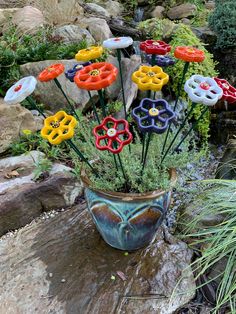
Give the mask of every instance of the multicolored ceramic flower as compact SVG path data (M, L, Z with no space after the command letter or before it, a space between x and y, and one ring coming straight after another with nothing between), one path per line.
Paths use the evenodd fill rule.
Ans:
M92 46L85 49L79 50L77 54L75 55L75 59L78 61L89 61L95 59L100 58L103 52L103 47L101 46Z
M139 89L143 91L150 90L155 91L159 91L162 89L163 85L167 84L169 80L169 75L164 72L163 72L162 68L158 66L152 66L154 67L142 65L144 66L140 66L140 68L132 74L132 80L137 84Z
M217 101L221 98L223 94L223 90L219 87L214 79L208 77L204 77L200 75L192 75L189 80L187 80L184 86L184 90L188 95L192 102L202 104L209 106L211 106L215 105Z
M103 42L103 47L110 49L121 49L126 48L131 45L133 44L133 39L130 37L118 37L114 38L110 38L104 41Z
M214 79L218 85L223 91L223 93L222 100L226 100L229 104L236 102L236 88L235 88L231 85L225 79L215 78Z
M74 78L74 82L76 83L79 88L89 90L100 90L107 87L112 84L115 80L117 76L118 72L118 70L116 67L109 63L103 62L99 62L101 63L94 63L90 65L85 67L81 70L77 72Z
M154 132L159 134L163 133L167 130L168 126L175 116L175 114L170 108L167 102L163 99L153 100L148 98L144 98L141 102L139 106L133 109L132 115L137 122L139 129L143 132Z
M70 139L74 136L74 129L77 124L77 120L72 116L67 114L63 111L58 111L55 115L47 117L44 121L44 126L41 131L41 136L45 139L46 139L53 145L58 145L63 141Z
M146 59L149 64L151 64L154 60L154 65L156 65L162 67L166 67L172 65L174 65L176 61L171 57L166 55L165 56L161 55L156 55L153 61L152 55L146 55Z
M8 90L4 98L4 100L7 104L12 105L10 104L15 104L19 103L24 100L30 95L34 92L35 88L36 88L37 82L36 78L32 76L28 76L21 79L16 83L9 89Z
M91 64L91 62L84 62L86 63L78 64L74 65L74 67L66 71L65 74L66 78L70 80L72 82L74 82L74 77L77 72L81 70L86 66Z
M177 46L174 52L174 56L178 59L180 59L186 62L202 62L205 58L205 56L204 51L198 49L194 47L186 46Z
M140 43L140 49L146 53L149 54L164 55L169 52L171 51L171 46L163 41L157 40L147 40L145 41Z
M97 126L93 129L93 133L96 139L96 140L95 144L97 149L102 150L107 150L113 153L113 154L117 154L121 152L124 146L129 144L132 140L133 136L129 130L129 125L127 121L123 119L118 120L110 116L104 119L101 124Z
M56 78L64 72L64 68L65 69L63 64L54 64L44 69L38 76L38 80L42 82L47 82Z

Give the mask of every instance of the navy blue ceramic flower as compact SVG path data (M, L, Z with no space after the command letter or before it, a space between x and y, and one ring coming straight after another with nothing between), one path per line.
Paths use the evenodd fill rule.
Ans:
M74 67L65 72L65 74L66 78L70 80L72 82L74 82L74 78L77 72L84 68L86 66L91 64L91 62L84 62L86 63L79 64L75 64Z
M157 65L161 67L166 67L172 65L174 65L176 61L171 57L167 55L163 56L164 55L155 55L154 64L155 65ZM151 64L153 62L152 59L152 55L146 55L147 62Z
M165 132L168 127L169 123L175 118L175 114L170 108L166 100L162 99L154 100L148 98L144 98L141 102L139 106L133 109L132 115L137 122L139 129L143 132L154 132L160 134Z

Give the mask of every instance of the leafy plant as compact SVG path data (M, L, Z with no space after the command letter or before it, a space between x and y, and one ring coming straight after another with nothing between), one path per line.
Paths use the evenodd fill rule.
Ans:
M233 0L228 0L224 1L223 6L221 0L215 0L215 6L216 4L215 10L211 16L210 14L209 21L209 25L212 30L216 32L217 36L217 40L216 45L217 48L228 48L235 47L236 45L236 8L235 1Z
M34 181L36 181L42 178L44 177L42 176L48 176L48 174L50 171L52 167L52 161L46 158L43 158L41 159L35 163L35 167L36 167L33 172L33 177Z
M196 279L197 278L216 266L219 261L225 260L225 266L222 271L217 276L214 280L217 279L219 283L216 293L217 301L213 313L217 314L221 307L227 305L230 307L231 313L236 313L236 227L236 214L235 210L236 198L236 180L207 180L199 183L200 187L205 187L205 188L201 195L202 202L197 205L201 208L201 212L191 221L186 221L184 233L181 237L186 240L188 238L191 242L191 246L200 250L201 256L194 261L191 266L196 273ZM206 226L202 230L201 221L213 215L220 215L222 218L221 222L210 226Z

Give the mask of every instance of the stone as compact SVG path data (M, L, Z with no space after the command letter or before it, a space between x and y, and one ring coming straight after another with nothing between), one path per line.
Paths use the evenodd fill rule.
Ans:
M124 9L123 5L119 2L118 1L108 0L105 4L105 8L109 14L113 17L116 17L121 16L124 10Z
M126 313L171 314L191 300L195 293L195 284L190 265L192 255L186 244L171 237L167 237L160 229L155 239L148 247L132 253L126 254L122 251L111 248L102 240L93 223L84 203L82 203L64 212L59 212L55 217L43 220L37 220L12 235L5 236L0 242L0 268L1 274L0 297L0 313L55 313L84 313L97 314ZM125 275L126 281L121 278Z
M193 27L192 30L195 35L211 48L214 47L217 39L217 37L216 33L211 30L210 29L208 26L205 26L201 27Z
M95 3L86 3L86 8L93 13L97 15L101 15L106 17L110 17L110 15L106 9L105 9L101 6Z
M55 163L48 175L45 179L38 182L34 182L34 171L36 168L36 164L46 156L42 153L37 151L31 151L30 153L19 156L0 159L0 236L8 231L19 228L31 222L34 218L39 216L42 212L73 205L76 199L81 193L82 190L80 181L71 173L72 169L63 165ZM17 171L17 176L10 177L13 170Z
M0 99L0 123L1 127L0 138L0 154L4 152L9 149L10 145L20 137L22 130L27 129L33 132L37 131L38 129L34 120L34 118L30 111L19 104L13 105L8 105L3 102L3 99Z
M162 6L156 6L155 8L151 13L151 17L153 18L157 18L162 19L164 17L163 12L164 14L165 8Z
M67 107L68 105L66 100L61 92L53 81L49 82L43 82L45 83L38 82L36 89L34 93L34 97L41 103L45 104L46 108L51 110L53 112L60 110ZM88 91L80 89L73 83L71 83L63 74L58 77L58 79L63 89L66 94L76 105L76 107L84 108L89 101ZM37 62L28 63L20 66L20 70L22 75L26 76L31 75L37 77L42 70L51 65L55 63L60 63L64 64L65 68L68 69L72 68L78 61L71 59L73 60L49 60ZM91 93L94 95L95 91Z
M215 8L215 1L209 1L205 3L205 8L209 10L214 10Z
M235 136L236 122L236 110L232 111L229 111L215 112L211 114L211 124L210 128L212 133L212 139L217 145L221 144L225 145L226 144L229 138L234 138ZM234 104L230 104L230 106L234 105L236 108L236 103Z
M89 30L83 29L77 25L65 25L56 29L53 33L54 36L58 36L62 39L64 43L72 43L77 42L77 43L84 39L87 41L88 45L91 45L95 43L95 41L94 39L88 31Z
M174 7L169 10L168 9L167 16L172 20L173 20L191 17L194 16L197 10L197 7L193 4L189 3L185 3Z
M36 33L45 23L45 21L42 12L38 9L34 7L30 6L25 6L24 8L20 9L14 14L12 19L12 23L16 25L16 26L19 32L23 34L27 33L32 34Z
M191 20L187 18L183 18L182 20L181 18L181 22L186 25L191 25Z
M41 10L47 22L51 25L64 25L73 24L77 21L83 16L84 12L84 8L80 5L78 0L53 0L47 1L37 0L33 0L34 6Z
M236 180L236 139L234 138L233 138L228 141L226 148L217 168L216 173L216 177L217 179L230 180Z
M106 20L100 18L90 17L88 18L84 18L80 19L79 24L82 28L87 28L91 35L92 35L96 42L102 43L105 40L111 37L113 37L112 33L106 21Z
M26 0L0 0L0 8L7 9L11 9L17 7L17 8L25 6L28 1Z

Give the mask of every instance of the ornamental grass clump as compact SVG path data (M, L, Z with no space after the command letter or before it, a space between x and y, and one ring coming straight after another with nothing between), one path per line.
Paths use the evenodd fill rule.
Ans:
M140 43L140 47L152 64L141 65L130 78L137 86L139 90L147 94L139 104L134 104L130 113L126 111L121 63L121 49L125 48L132 44L132 37L118 37L104 41L103 46L93 46L78 51L76 55L77 63L67 71L62 63L52 64L41 72L38 76L38 80L45 84L49 81L54 81L68 102L68 107L61 110L54 115L45 118L41 135L52 145L62 145L72 159L76 174L82 170L89 177L92 187L108 191L133 192L148 192L159 188L170 189L170 174L171 168L177 168L185 166L191 154L191 163L200 155L195 148L195 143L191 137L192 132L206 113L224 95L219 80L195 74L186 81L185 76L188 71L190 63L202 63L205 57L204 51L191 46L180 46L175 49L174 56L185 64L182 75L174 106L170 105L166 99L156 99L156 92L161 91L164 85L170 84L170 77L160 66L156 65L160 57L166 57L166 61L170 61L169 56L172 47L163 41L157 40L147 40ZM81 115L64 91L58 79L63 73L74 84L80 89L87 91L91 101L92 113L89 117ZM119 72L123 99L124 119L112 116L105 98L105 89L114 83L117 79ZM192 102L192 106L187 112L184 120L180 124L176 112L176 108L183 85L187 95ZM116 49L119 66L118 70L113 64L106 62L97 62L97 58L101 57L104 48ZM22 101L29 93L22 95L20 81L10 89L6 96L13 91L14 96ZM189 123L193 110L200 104L204 106L204 110L199 118L191 126ZM95 103L91 95L91 90L99 95L99 104ZM174 67L176 62L167 62L165 66ZM224 99L231 101L232 97ZM76 153L78 160L74 157Z

